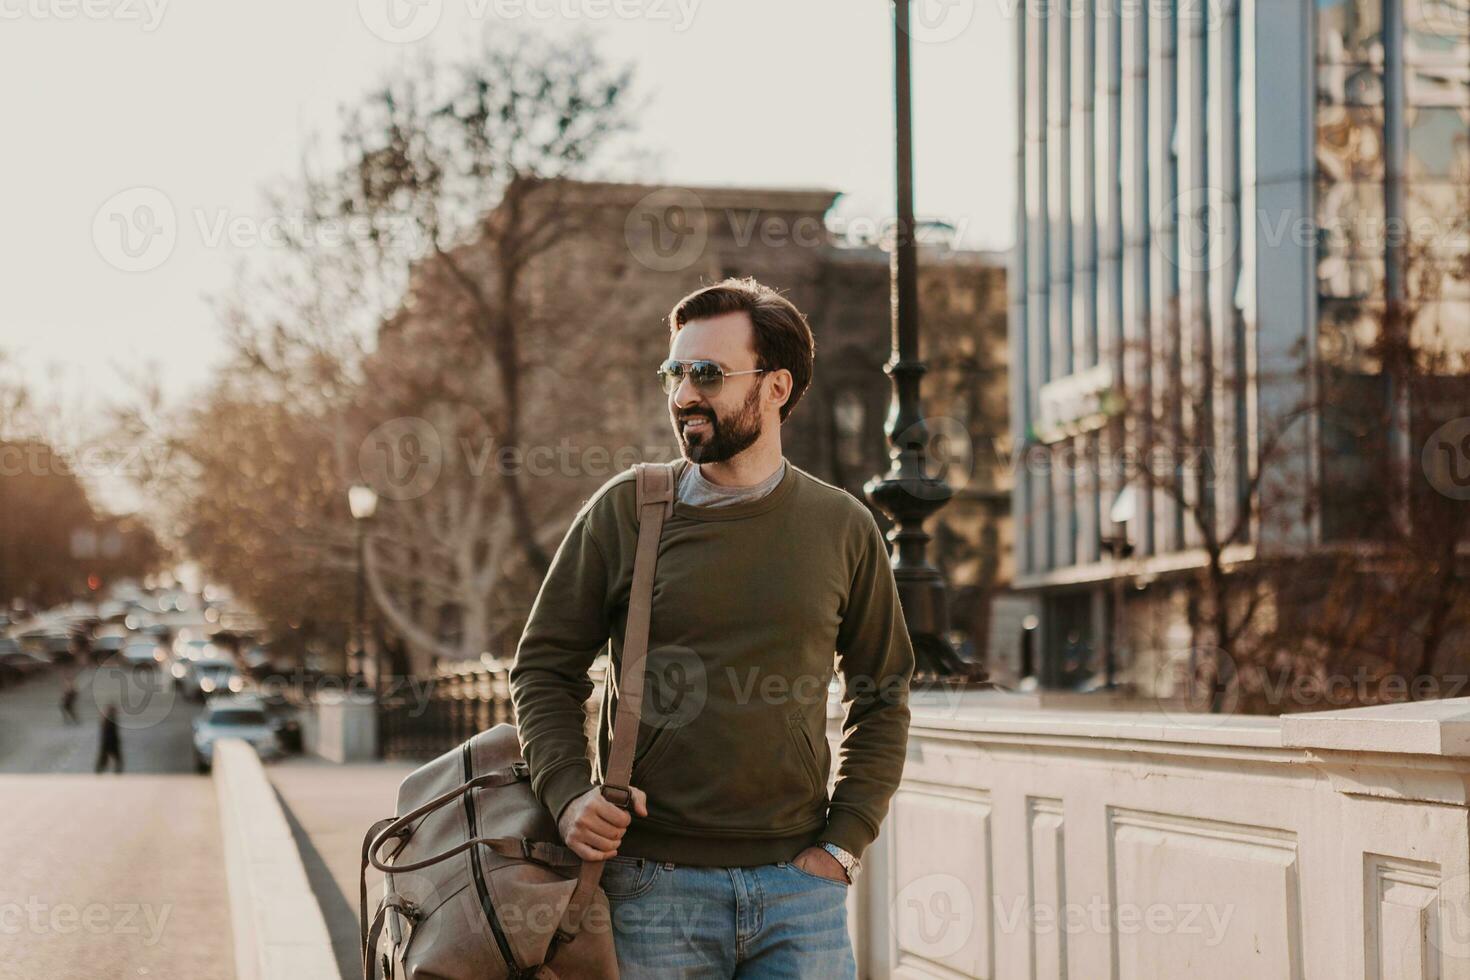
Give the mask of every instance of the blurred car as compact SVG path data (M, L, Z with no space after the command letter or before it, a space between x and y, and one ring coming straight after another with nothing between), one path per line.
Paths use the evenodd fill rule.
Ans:
M91 643L92 658L94 662L101 663L111 660L120 655L127 643L127 638L125 634L121 635L110 633L94 638Z
M165 662L167 655L166 649L154 642L135 638L129 641L121 651L122 663L133 669L158 669Z
M31 677L50 669L53 663L47 658L21 650L16 642L6 639L0 639L0 683L8 684Z
M273 729L276 733L283 752L302 752L302 735L297 706L282 693L269 693L258 696L267 714Z
M191 692L197 690L198 680L193 666L201 660L218 659L218 650L211 642L205 639L190 638L188 631L182 631L174 640L172 646L173 662L169 668L178 688L186 692Z
M217 658L193 660L190 667L194 684L187 689L190 696L198 700L203 701L215 694L238 693L243 690L244 682L233 660Z
M197 661L203 659L214 659L217 655L218 649L210 640L199 638L191 638L185 633L181 632L180 636L174 641L174 652L176 657L182 660Z
M280 743L266 710L260 699L249 696L231 696L212 699L205 709L193 722L193 748L196 770L202 773L211 771L215 742L222 738L240 738L252 745L263 760L274 759L282 754Z

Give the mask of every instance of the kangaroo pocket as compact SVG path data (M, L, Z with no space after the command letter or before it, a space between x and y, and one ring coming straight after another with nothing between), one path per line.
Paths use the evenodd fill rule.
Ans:
M761 711L745 708L722 715L705 711L683 726L660 728L633 766L632 783L648 795L648 821L678 831L730 836L779 836L808 830L825 822L827 799L825 776L831 760L824 739L815 739L804 709L785 705Z

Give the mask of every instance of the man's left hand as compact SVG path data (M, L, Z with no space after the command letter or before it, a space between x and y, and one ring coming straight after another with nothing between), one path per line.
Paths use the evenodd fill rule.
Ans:
M804 871L833 880L845 885L850 884L845 870L840 862L826 850L819 846L811 846L799 853L791 863Z

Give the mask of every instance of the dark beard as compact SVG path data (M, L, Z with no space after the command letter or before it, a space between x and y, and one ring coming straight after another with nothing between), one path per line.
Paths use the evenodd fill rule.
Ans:
M710 421L709 430L692 442L687 438L682 425L676 421L675 430L681 453L689 461L695 463L719 463L727 461L753 444L763 432L759 409L760 384L755 384L739 410L732 418L721 420L705 410L687 413L685 417L701 415Z

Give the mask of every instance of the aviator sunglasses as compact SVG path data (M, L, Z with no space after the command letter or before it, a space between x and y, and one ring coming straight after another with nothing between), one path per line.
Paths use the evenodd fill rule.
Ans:
M755 369L743 371L725 371L717 362L702 359L689 361L667 359L658 367L657 372L666 394L672 394L687 373L695 389L702 395L711 396L718 394L726 377L762 373L767 369Z

